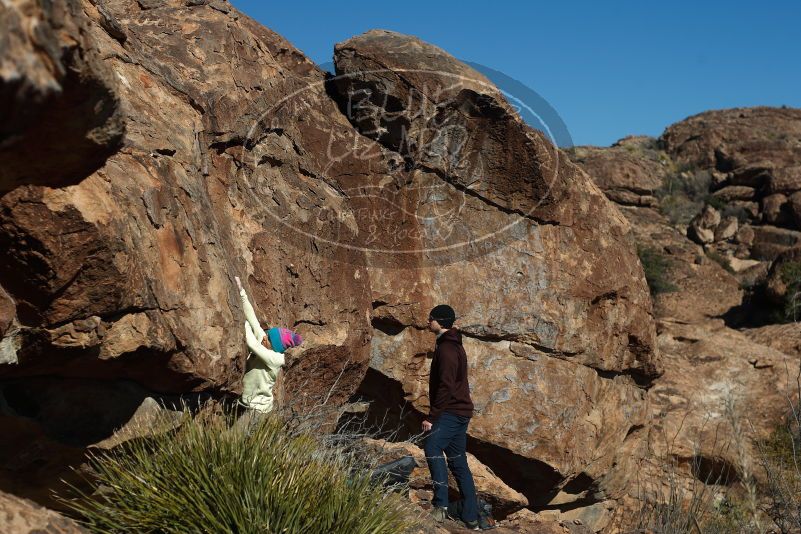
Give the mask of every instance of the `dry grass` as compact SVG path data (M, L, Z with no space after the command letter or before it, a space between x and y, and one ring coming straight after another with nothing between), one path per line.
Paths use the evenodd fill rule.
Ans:
M674 456L669 453L660 460L665 477L663 489L655 494L641 495L642 507L638 516L628 523L624 531L660 534L762 534L770 532L786 534L801 532L801 411L798 406L801 393L801 374L796 379L795 395L787 395L788 416L767 439L752 440L755 430L748 417L747 407L730 397L726 402L725 412L731 438L729 442L711 446L712 450L725 453L733 460L732 473L718 473L714 476L699 476L705 472L698 464L690 465L690 471L694 474L688 486L688 473L681 472Z

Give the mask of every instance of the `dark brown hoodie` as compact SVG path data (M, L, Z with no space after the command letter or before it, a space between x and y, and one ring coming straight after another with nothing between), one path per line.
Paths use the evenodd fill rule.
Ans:
M428 420L433 423L444 411L461 416L472 417L474 408L470 395L466 354L462 344L462 335L457 329L453 328L438 336L436 343L436 350L432 361L429 382L429 388L430 410Z

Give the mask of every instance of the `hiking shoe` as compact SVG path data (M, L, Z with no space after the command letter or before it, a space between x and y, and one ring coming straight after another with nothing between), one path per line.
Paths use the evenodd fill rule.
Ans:
M434 507L431 511L431 516L437 523L441 523L445 522L448 518L447 508L443 507Z
M478 521L479 530L487 530L494 529L496 526L493 520L485 516L480 515Z
M495 525L491 524L485 517L480 516L478 520L474 521L464 521L465 527L471 530L477 531L494 529Z

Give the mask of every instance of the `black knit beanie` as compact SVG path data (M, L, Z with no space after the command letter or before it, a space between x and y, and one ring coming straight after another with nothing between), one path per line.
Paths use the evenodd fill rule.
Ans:
M435 306L430 312L428 316L435 320L444 328L451 328L456 319L455 311L449 305L443 304Z

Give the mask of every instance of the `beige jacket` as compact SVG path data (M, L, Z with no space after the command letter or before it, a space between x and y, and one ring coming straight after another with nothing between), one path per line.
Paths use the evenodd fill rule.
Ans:
M262 345L262 340L266 337L266 333L259 324L252 306L243 288L240 293L246 319L244 327L246 342L250 352L248 357L246 371L243 382L243 391L240 403L249 408L265 413L271 411L273 407L273 389L280 369L285 363L284 355Z

